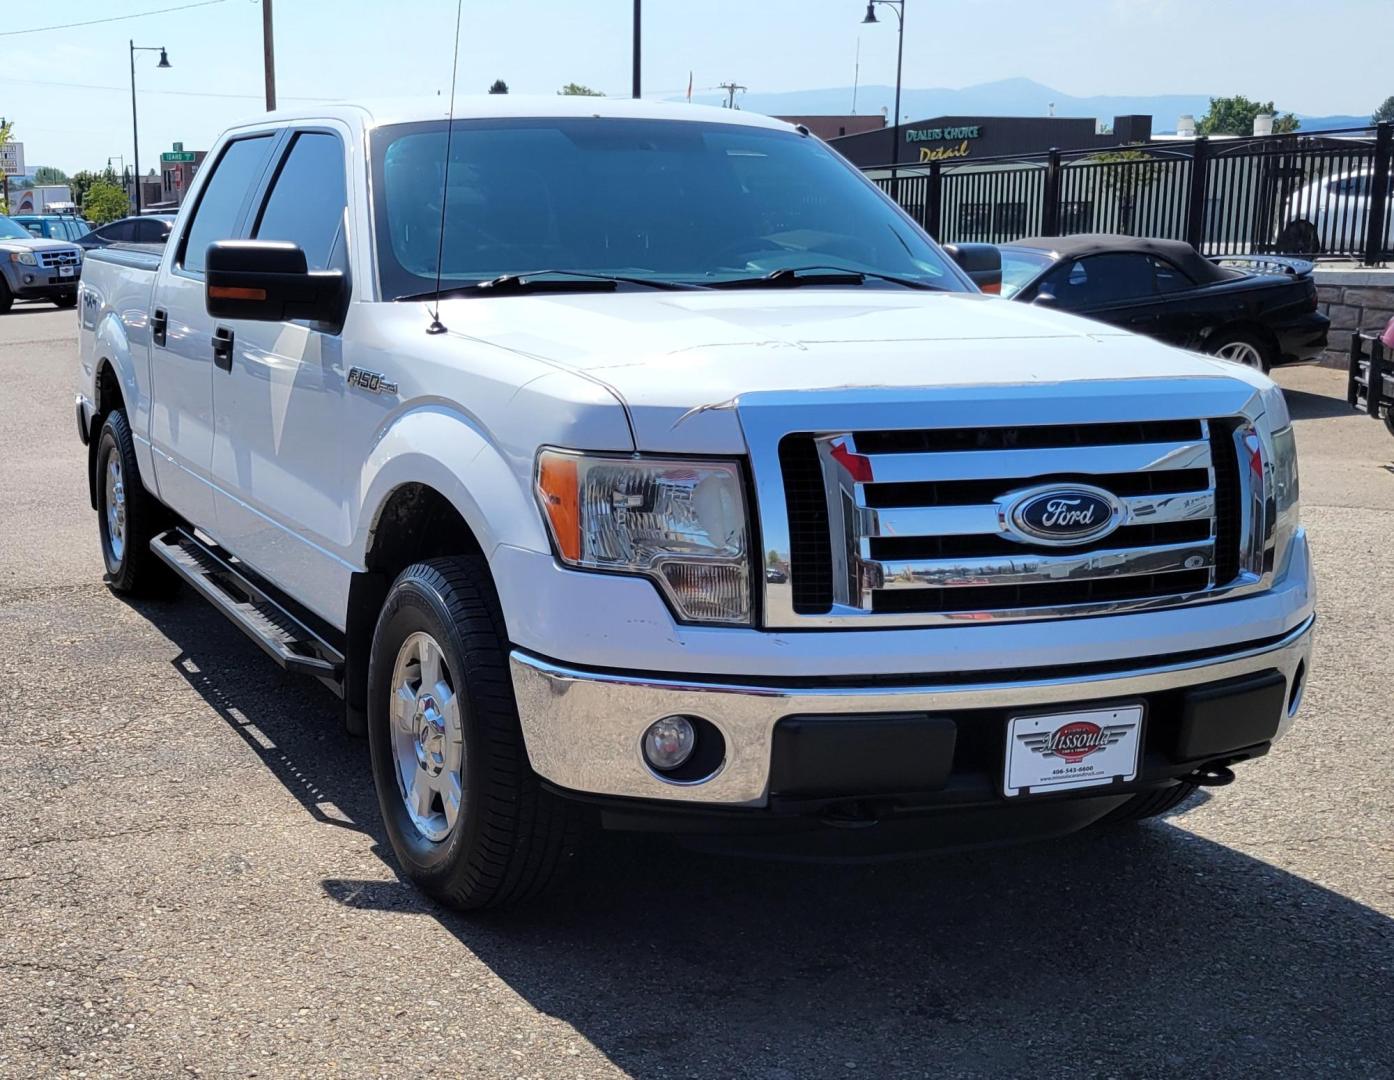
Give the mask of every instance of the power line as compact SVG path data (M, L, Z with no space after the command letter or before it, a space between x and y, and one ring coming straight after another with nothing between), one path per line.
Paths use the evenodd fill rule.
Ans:
M262 100L262 95L170 90L141 89L142 95L158 95L241 100ZM28 85L110 91L126 91L125 87L40 80L0 76L0 82L16 82ZM342 102L343 98L300 97L286 96L285 100L321 102Z
M18 30L0 31L0 37L6 37L58 30L84 27L134 19L154 15L176 12L190 9L210 6L224 2L224 0L200 0L200 2L136 13L84 21Z

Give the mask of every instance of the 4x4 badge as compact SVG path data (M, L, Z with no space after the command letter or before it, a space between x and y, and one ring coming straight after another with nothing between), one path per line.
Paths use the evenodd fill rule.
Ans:
M398 385L379 373L353 367L348 373L347 382L350 387L355 386L376 394L398 394Z

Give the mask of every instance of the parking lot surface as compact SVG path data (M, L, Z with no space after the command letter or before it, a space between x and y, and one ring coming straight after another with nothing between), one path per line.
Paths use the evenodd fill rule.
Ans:
M533 909L472 919L440 909L399 880L378 815L364 743L344 734L330 692L281 672L232 627L188 592L172 603L128 605L105 589L72 409L76 324L74 313L23 304L0 320L0 1054L0 1076L312 1076L645 1077L1156 1076L1221 1075L1387 1077L1394 1074L1394 735L1390 717L1394 579L1394 437L1345 406L1343 375L1314 367L1283 372L1302 453L1303 511L1316 553L1320 590L1317 654L1300 723L1269 757L1240 767L1237 784L1200 795L1167 820L1023 847L856 867L759 862L692 853L663 841L605 837L566 890Z

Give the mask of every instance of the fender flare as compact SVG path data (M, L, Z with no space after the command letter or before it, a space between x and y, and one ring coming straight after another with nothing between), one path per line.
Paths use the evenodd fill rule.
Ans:
M501 543L542 551L549 550L549 543L530 489L531 462L508 457L473 418L445 403L435 402L419 406L393 419L379 437L363 466L359 488L359 519L354 527L353 560L364 569L380 517L392 494L407 483L431 487L456 509L472 532L487 560Z

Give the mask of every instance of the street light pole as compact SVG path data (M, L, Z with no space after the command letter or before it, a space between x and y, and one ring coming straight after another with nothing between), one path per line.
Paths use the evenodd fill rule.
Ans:
M641 96L641 0L634 0L633 11L632 76L632 97L638 100Z
M863 24L874 24L878 22L875 12L875 4L883 4L893 9L897 14L899 26L896 81L894 103L893 128L893 151L891 163L892 197L898 199L898 166L901 149L901 100L904 33L904 12L905 0L868 0L866 14L863 20Z
M133 155L135 196L135 211L138 216L142 210L140 183L137 106L134 55L136 51L156 51L160 53L158 67L167 69L171 67L164 47L137 47L129 38L132 109L133 137L134 151Z
M263 15L263 35L266 109L273 112L276 108L274 42L272 0L261 0Z

